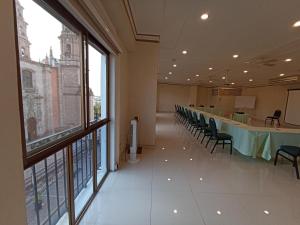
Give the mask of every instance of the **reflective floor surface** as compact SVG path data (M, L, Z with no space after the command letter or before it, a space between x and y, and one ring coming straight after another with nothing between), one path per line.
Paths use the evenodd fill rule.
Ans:
M285 161L279 160L278 166L274 167L273 162L245 157L235 151L230 156L228 146L223 149L221 145L210 155L211 144L207 149L180 124L176 121L173 114L157 114L157 124L156 128L157 136L155 147L144 149L139 163L133 164L124 163L119 171L110 173L106 181L82 220L80 225L300 225L300 183L295 176L294 169Z

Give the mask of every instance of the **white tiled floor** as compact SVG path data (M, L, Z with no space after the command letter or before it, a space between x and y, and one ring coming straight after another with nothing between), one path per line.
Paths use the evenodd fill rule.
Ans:
M279 159L279 165L275 168L272 163L263 160L247 158L236 152L231 157L227 149L217 148L213 155L182 126L176 123L172 114L157 114L157 146L153 149L144 149L139 164L124 164L119 171L110 174L101 190L88 210L80 225L226 225L300 225L300 181L296 180L293 167Z

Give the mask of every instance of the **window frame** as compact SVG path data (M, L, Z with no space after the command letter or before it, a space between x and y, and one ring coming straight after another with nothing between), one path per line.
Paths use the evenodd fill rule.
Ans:
M22 91L22 75L21 77L22 70L20 66L20 50L18 40L16 2L14 1L14 9L13 7L14 17L15 43L16 48L17 70L18 77L17 78L18 86L19 108L21 131L21 135L23 159L24 169L26 169L38 162L62 149L62 146L66 146L72 143L73 141L102 126L109 123L109 96L108 98L109 90L109 57L110 53L89 31L89 30L82 25L62 4L57 1L49 0L32 0L60 22L68 26L77 30L81 37L81 80L82 84L81 87L82 91L81 100L82 98L81 106L82 122L79 130L72 133L60 139L53 141L46 145L36 149L31 152L27 152L26 145L25 130L23 106ZM89 111L87 98L89 85L88 82L88 51L87 49L88 43L93 43L97 48L99 50L105 54L107 58L106 83L106 93L107 114L106 118L100 120L93 124L89 124L88 117Z
M18 40L16 0L13 0L14 26L15 40L17 71L17 77L19 108L21 141L22 145L23 163L24 171L29 168L55 154L63 149L66 149L67 175L67 189L69 221L69 225L74 225L79 223L89 206L104 182L109 172L110 167L109 160L110 159L109 152L109 140L110 108L109 96L110 90L109 86L110 70L110 52L71 14L61 3L56 0L32 0L55 18L67 26L75 28L79 32L81 39L81 83L81 100L81 119L82 117L81 129L53 142L34 150L31 152L27 152L26 144L25 129L23 106L21 67L20 62L20 50ZM95 135L96 131L105 126L107 138L106 149L102 149L106 152L106 165L107 171L98 185L97 183L96 164L97 150L95 145L93 145L93 166L92 170L93 174L93 193L77 218L75 218L75 201L73 193L74 188L73 171L73 153L71 144L89 134ZM88 52L87 47L89 43L92 43L100 52L105 54L106 58L106 104L107 108L106 113L106 117L94 123L90 124L88 115L89 113L88 103L87 102L89 85L88 80Z
M109 55L97 44L97 40L92 36L88 36L87 38L86 45L86 52L87 56L86 69L87 78L86 83L87 83L86 88L86 98L87 106L86 108L88 109L87 114L87 126L90 127L97 127L97 126L101 121L106 119L109 118L109 96L108 98L109 90ZM102 54L105 55L106 59L106 117L97 121L94 122L89 120L90 116L89 105L89 99L90 95L89 88L89 70L88 53L89 55L88 46L90 45L93 47Z

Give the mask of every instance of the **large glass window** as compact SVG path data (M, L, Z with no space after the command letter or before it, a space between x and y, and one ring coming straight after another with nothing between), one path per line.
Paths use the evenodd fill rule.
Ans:
M20 67L22 79L22 95L24 124L27 152L38 149L81 128L83 123L82 116L82 88L81 37L80 33L67 23L63 23L47 12L32 0L16 0L17 22Z
M107 103L106 99L107 87L107 70L106 72L107 67L106 63L107 56L92 45L90 43L88 46L88 52L89 84L89 104L90 110L89 119L91 123L96 122L107 117Z

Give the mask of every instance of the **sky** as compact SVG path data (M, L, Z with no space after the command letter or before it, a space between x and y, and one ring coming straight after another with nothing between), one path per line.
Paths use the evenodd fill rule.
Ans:
M27 29L27 35L30 42L30 53L32 61L39 61L45 58L46 54L49 56L50 47L52 47L53 54L55 58L60 58L60 40L57 38L60 36L62 28L62 23L56 19L42 8L35 3L31 0L19 0L20 4L24 7L23 15L25 20L28 24ZM101 72L101 53L96 50L92 47L89 47L89 72L90 88L92 89L95 96L101 96L101 80L100 76Z

